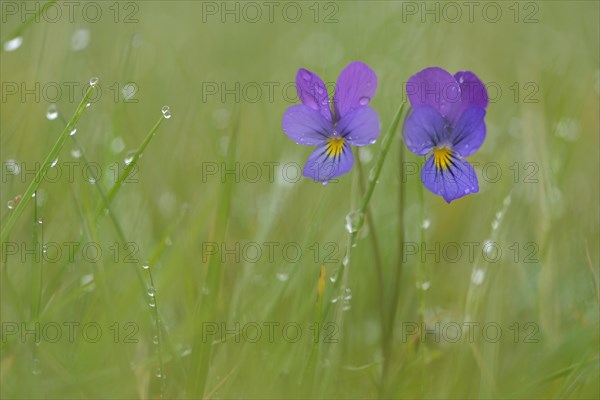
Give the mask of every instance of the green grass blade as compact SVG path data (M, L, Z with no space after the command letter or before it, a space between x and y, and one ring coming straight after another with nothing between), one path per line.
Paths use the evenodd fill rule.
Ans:
M5 242L10 232L30 201L34 193L44 179L49 168L52 163L58 156L67 138L75 127L87 105L89 99L96 85L90 85L72 117L62 132L57 140L30 184L23 195L21 200L2 228L0 239L1 242Z

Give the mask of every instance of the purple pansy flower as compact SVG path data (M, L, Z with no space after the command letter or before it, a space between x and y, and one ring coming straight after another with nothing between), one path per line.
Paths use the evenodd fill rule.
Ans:
M303 171L303 175L316 181L324 182L350 171L354 163L354 159L350 145L363 146L374 143L380 133L380 121L377 113L368 105L375 93L377 86L377 75L363 62L353 62L342 71L335 86L335 95L331 107L325 83L316 74L305 69L300 69L296 76L296 88L302 104L289 107L283 116L282 128L286 135L299 144L318 147L309 157Z
M441 196L448 202L479 190L477 177L473 168L464 158L474 153L482 144L486 135L486 127L484 121L488 99L486 88L474 73L466 71L457 72L454 76L439 67L432 67L421 71L410 78L406 87L408 97L413 109L404 126L404 141L409 150L418 155L432 154L426 161L421 172L422 182L430 191Z

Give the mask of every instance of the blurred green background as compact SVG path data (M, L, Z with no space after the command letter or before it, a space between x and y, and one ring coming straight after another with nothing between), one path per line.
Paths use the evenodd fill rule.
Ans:
M2 107L0 113L2 178L0 202L3 227L76 108L92 76L99 78L90 106L84 109L74 139L68 137L54 166L2 244L0 378L2 398L376 398L599 398L599 181L600 7L598 1L456 2L353 1L291 2L110 1L57 3L2 1L1 50ZM284 109L297 102L293 82L300 66L316 72L332 87L340 71L353 60L365 61L378 74L379 88L370 106L378 111L385 133L404 98L404 84L411 75L428 66L474 71L488 86L487 140L470 159L479 175L480 192L449 204L422 188L418 171L424 160L406 151L404 164L400 164L401 134L396 135L376 185L369 212L341 281L337 279L347 247L346 214L357 208L382 142L361 149L353 171L326 186L296 176L312 149L296 145L280 130ZM116 179L157 121L165 104L171 108L107 211L95 217ZM316 302L321 265L325 271L322 301Z

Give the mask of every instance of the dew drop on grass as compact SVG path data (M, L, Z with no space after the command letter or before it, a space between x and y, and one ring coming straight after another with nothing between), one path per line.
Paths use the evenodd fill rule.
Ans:
M132 162L135 155L136 151L129 151L126 155L126 156L124 160L125 165L129 165Z
M3 44L4 51L8 52L14 51L16 50L21 46L23 41L22 37L19 36L7 41Z
M5 164L4 168L6 173L9 174L15 175L19 174L20 170L20 167L17 161L12 159L6 161Z
M283 273L277 273L276 275L277 279L281 282L284 282L288 280L289 278L289 274Z
M162 107L161 111L163 115L164 118L167 119L171 118L171 114L169 106L166 106L166 105Z
M93 77L91 78L90 78L89 82L90 86L94 87L97 83L98 83L99 79L98 77Z
M89 45L90 41L90 31L87 29L76 29L71 38L71 49L75 51L80 51L84 49Z
M475 285L480 285L484 280L485 275L485 271L481 269L478 268L473 270L471 277L471 282Z
M7 206L9 210L13 210L15 206L14 202L13 200L9 200L7 203Z
M41 373L41 364L39 359L35 358L34 360L33 358L32 369L32 374L35 375L40 375Z
M152 308L154 308L156 305L154 298L152 297L149 302L148 305Z
M498 229L499 225L499 221L498 220L494 220L491 225L492 230L494 230Z
M142 265L142 267L144 270L148 270L150 268L150 264L148 262L144 262Z
M57 107L55 104L50 104L46 112L46 118L49 120L55 120L58 116L59 115Z
M73 128L69 134L70 136L74 136L77 132L77 128Z
M125 146L124 140L120 137L115 137L111 142L111 150L114 154L118 154L124 150Z
M430 226L430 220L428 219L424 219L422 223L422 225L421 225L424 230L428 229Z
M122 90L121 90L123 97L125 100L129 100L133 98L137 92L137 87L135 83L129 82L123 86Z
M74 158L80 158L81 156L81 152L80 150L75 148L71 150L71 156Z
M323 181L322 184L323 186L327 186L329 183L329 181Z
M50 164L50 168L54 168L57 164L58 162L58 158L57 158Z
M37 221L37 223L41 225L42 223L43 225L43 218L39 218Z
M349 212L346 216L346 222L345 227L348 233L352 234L353 233L357 232L360 227L359 226L360 221L361 221L363 216L361 212L360 212L356 210Z
M153 338L153 343L157 345L159 342L158 334L157 336L156 334Z
M157 378L161 378L162 376L162 372L160 368L156 370L156 374L155 374Z
M148 296L153 297L155 297L156 291L154 287L152 286L148 288Z

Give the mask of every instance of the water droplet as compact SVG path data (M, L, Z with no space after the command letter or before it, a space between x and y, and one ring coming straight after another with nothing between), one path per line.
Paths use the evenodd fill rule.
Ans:
M165 119L167 119L171 118L171 114L169 106L166 106L166 105L162 107L161 111Z
M39 218L37 222L39 224L43 224L43 218Z
M471 275L471 282L475 285L480 285L484 280L485 275L485 271L481 269L477 268L478 269L474 269Z
M496 219L498 219L498 220L502 218L503 214L502 211L498 211L495 215Z
M74 158L80 158L81 156L81 151L78 149L72 149L71 152L71 156Z
M87 102L85 106L86 108L90 107L91 103L89 102Z
M430 227L430 220L428 219L424 219L421 226L422 226L422 228L426 230L427 229Z
M35 375L40 375L41 373L41 364L39 359L35 358L32 363L32 374Z
M59 115L57 107L55 104L50 104L48 107L46 114L46 118L49 120L55 120L58 116Z
M87 29L76 29L71 37L71 49L75 51L80 51L84 49L89 45L90 41L90 31Z
M329 181L323 181L322 184L322 186L327 186L329 183Z
M145 270L147 270L151 267L150 266L149 262L145 262L142 264L142 268Z
M58 158L57 158L50 164L50 168L54 168L56 166L58 162Z
M124 150L125 146L124 140L120 137L115 137L111 142L111 150L114 154L118 154Z
M159 342L158 334L157 336L156 334L153 338L153 343L157 345Z
M89 82L90 86L94 87L97 83L98 83L99 79L98 77L93 77L91 78L90 78Z
M9 210L13 210L15 206L14 202L13 200L9 200L7 203L7 206Z
M5 170L7 174L17 175L20 171L20 167L17 161L15 160L10 159L5 162Z
M346 255L342 260L342 264L345 268L346 267L349 265L349 260L350 262L348 255Z
M149 304L148 302L149 307L154 308L156 305L154 298L152 297L149 302Z
M360 228L362 224L363 219L363 215L360 211L355 210L350 212L346 215L346 222L345 227L348 233L353 233L357 232Z
M362 107L363 106L367 105L370 101L372 99L368 98L370 97L364 96L359 99L359 103Z
M431 285L431 282L429 281L424 281L420 283L417 283L417 288L421 290L425 291L429 289Z
M137 152L133 150L128 152L124 160L125 165L129 165L133 160L136 153Z
M137 92L137 85L134 83L129 82L131 83L126 83L123 87L122 91L121 91L123 96L125 100L129 100L133 98Z
M156 374L155 374L157 378L161 378L162 376L162 372L160 368L156 370Z
M364 164L369 163L372 159L373 158L372 153L368 148L362 147L361 147L359 151L359 160Z
M350 288L345 288L344 293L344 300L351 300L352 298L352 292Z
M16 50L21 46L23 41L22 37L19 36L5 42L3 46L5 51L8 52L14 51Z
M511 201L511 197L509 194L503 201L503 205L506 207L508 207L510 205Z
M283 273L277 273L276 275L277 279L281 282L284 282L288 280L289 278L289 274Z
M498 220L494 220L491 225L492 230L494 230L498 229L499 225L499 221Z
M151 285L148 289L147 294L148 292L148 296L153 297L155 297L156 291L154 287L152 286Z
M332 299L331 302L332 303L334 304L338 302L339 298L340 297L336 297Z
M70 136L74 136L77 132L77 128L73 128L69 134Z
M89 178L88 179L88 183L92 184L93 185L98 181L95 178L91 177Z

